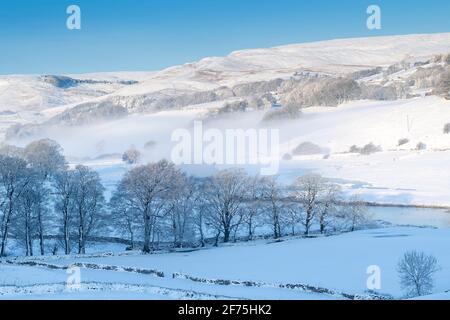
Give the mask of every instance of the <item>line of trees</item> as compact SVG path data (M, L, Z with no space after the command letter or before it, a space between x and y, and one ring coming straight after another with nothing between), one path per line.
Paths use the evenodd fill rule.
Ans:
M314 230L322 234L344 230L353 231L370 220L363 201L354 196L348 204L343 204L340 187L318 175L312 174L300 177L288 188L282 187L275 177L249 176L245 171L238 169L227 169L205 178L189 177L167 160L162 161L132 168L121 180L110 201L110 206L117 228L127 235L133 248L137 233L142 235L144 252L152 251L161 239L171 239L175 247L196 243L204 246L206 237L214 239L214 244L218 245L219 241L228 242L241 238L249 240L253 240L257 228L262 228L266 233L270 230L274 239L289 234L295 235L301 233L307 236Z
M289 187L282 187L275 177L251 176L241 169L222 170L213 176L204 178L188 176L172 163L165 160L145 165L135 166L123 176L107 202L104 195L105 189L97 172L85 166L79 165L74 168L69 168L59 145L54 141L46 139L34 142L23 148L4 146L0 150L0 255L5 257L8 239L12 238L23 247L26 255L34 255L37 246L41 255L48 254L47 239L51 236L58 239L52 250L53 254L61 247L66 255L75 251L84 255L90 236L119 235L128 239L132 250L139 245L146 254L157 248L161 242L170 243L175 247L199 245L204 246L209 239L213 239L215 245L240 239L253 240L259 227L264 234L271 232L274 238L302 233L307 236L313 231L323 233L346 230L351 231L368 221L368 215L363 202L356 198L346 205L342 204L341 191L338 186L318 175L306 175L299 178Z
M40 255L46 255L45 241L48 235L62 235L63 242L62 246L66 254L72 253L71 246L72 239L76 239L78 244L78 253L85 253L86 247L86 241L94 231L99 231L105 212L104 188L99 177L98 173L85 166L79 165L72 169L68 167L60 146L52 140L45 139L33 142L24 148L5 146L0 149L0 233L1 239L0 256L6 256L7 242L11 236L24 246L26 255L34 255L34 242L38 239Z

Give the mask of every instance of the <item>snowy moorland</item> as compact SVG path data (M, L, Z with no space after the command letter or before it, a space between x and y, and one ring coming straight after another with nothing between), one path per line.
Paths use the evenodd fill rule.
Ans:
M5 201L0 204L1 221L0 298L11 299L400 299L414 297L448 300L450 288L450 258L445 247L450 239L450 98L450 34L430 34L327 41L234 52L225 57L213 57L159 71L61 75L0 75L0 192ZM259 177L260 165L203 164L174 166L170 161L175 144L171 137L178 128L193 132L200 121L204 130L275 129L280 133L279 150L270 160L280 162L276 177ZM399 262L406 252L423 252L437 261L432 283L419 294L407 294L399 278ZM375 290L368 287L368 267L379 269L381 282ZM79 276L78 288L67 285L73 271Z

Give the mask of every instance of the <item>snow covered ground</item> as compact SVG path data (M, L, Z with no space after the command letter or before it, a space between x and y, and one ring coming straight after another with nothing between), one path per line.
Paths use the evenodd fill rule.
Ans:
M379 266L381 271L381 288L377 293L384 296L399 299L403 297L396 269L399 260L407 250L420 250L434 255L438 260L440 271L436 274L434 294L438 295L450 289L450 258L446 245L450 239L450 229L407 227L392 227L362 231L329 237L305 239L294 238L279 242L259 240L253 243L237 244L200 250L150 255L132 254L79 258L61 257L11 259L9 264L0 264L0 298L40 298L71 299L84 298L167 299L182 298L209 299L222 298L245 299L345 299L344 294L367 297L367 267L374 265ZM69 292L65 285L68 276L64 267L80 265L81 289ZM314 293L300 288L292 289L279 287L286 284L297 285L307 285L318 288L327 288L331 293ZM255 286L240 284L224 284L225 280L253 282ZM145 270L157 270L164 273L164 278L144 273ZM34 261L42 264L37 266L22 265ZM204 282L195 282L194 278L202 278Z

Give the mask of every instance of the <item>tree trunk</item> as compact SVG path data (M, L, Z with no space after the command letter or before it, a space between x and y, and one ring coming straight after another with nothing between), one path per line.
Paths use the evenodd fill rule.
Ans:
M81 209L79 209L79 220L80 218L79 227L79 231L78 229L79 234L78 245L79 249L78 252L79 254L83 254L85 253L84 236L84 215Z
M148 214L147 210L145 210L144 215L144 241L143 250L141 250L145 253L149 253L151 252L150 247L150 218Z
M228 226L225 228L224 229L224 243L228 243L230 239L230 230Z
M219 238L220 236L220 232L218 232L215 238L215 241L214 246L217 247L218 247Z
M323 213L320 218L319 225L320 223L320 233L323 234L324 234L325 230L324 214L323 216Z
M63 225L64 231L64 236L65 254L68 255L69 255L71 251L70 244L70 237L69 222L69 218L67 210L65 210L63 220L64 218L64 227Z
M32 250L32 243L30 233L29 215L27 211L25 214L25 238L26 252L26 256L31 256L33 255Z
M38 210L38 227L40 246L40 253L42 256L45 255L44 240L44 235L42 219L42 212L40 207Z
M6 247L8 235L10 219L12 211L12 209L11 200L9 206L7 213L7 215L4 220L4 224L2 227L3 231L1 247L0 255L1 257L5 256L6 251Z

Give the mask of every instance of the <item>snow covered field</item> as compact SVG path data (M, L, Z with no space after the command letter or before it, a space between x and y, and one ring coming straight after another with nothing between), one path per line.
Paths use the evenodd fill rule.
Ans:
M405 252L415 249L435 256L439 265L432 296L421 298L450 299L450 256L447 251L450 240L450 135L442 130L450 121L450 100L432 94L432 88L414 88L412 96L376 101L363 99L347 101L336 107L315 106L302 108L300 118L271 122L263 122L267 109L250 109L210 116L212 112L261 88L258 82L287 81L304 76L337 78L378 67L383 68L402 62L406 67L383 78L376 75L359 80L367 85L401 83L420 70L416 65L428 61L428 68L438 67L431 60L436 54L450 54L450 33L331 41L234 52L225 58L214 57L156 72L140 72L59 76L0 76L0 133L2 142L22 147L36 139L49 138L59 142L72 168L78 164L88 165L100 174L108 200L122 177L133 165L122 162L122 153L132 145L142 153L141 164L169 158L174 146L171 136L175 129L193 130L193 121L202 120L204 129L278 129L280 133L280 152L274 158L280 159L279 180L285 187L306 173L318 173L342 187L345 201L354 195L379 206L369 207L377 228L335 235L306 238L286 237L278 241L261 239L244 243L235 243L144 255L137 251L125 251L125 244L94 243L85 256L22 257L20 250L0 260L0 299L337 299L404 298L397 272L397 264ZM102 104L107 108L118 106L126 111L124 116L97 120L83 117L96 113ZM209 176L228 166L182 165L182 171L197 176ZM374 265L381 269L381 289L370 293L367 287L367 268ZM322 151L311 154L293 154L295 149L304 142L316 145ZM4 134L15 125L30 126L31 130L10 139ZM80 268L80 288L66 287L74 267ZM367 155L352 151L352 146L362 147L371 143L380 149ZM259 166L242 165L251 174L259 172Z
M398 299L403 297L396 269L400 257L408 250L419 250L432 254L436 257L441 268L436 277L434 294L441 294L450 289L450 258L446 245L450 239L450 229L407 227L390 227L321 238L301 239L287 239L281 242L265 241L183 252L148 255L133 254L78 258L62 257L11 259L9 264L0 264L0 293L3 298L54 298L58 299L89 298L99 299L103 298L148 299L199 298L307 299L346 299L340 294L354 294L367 298L367 268L375 264L381 268L381 288L377 294ZM64 285L68 276L65 269L56 269L52 266L66 267L81 263L81 290L69 291ZM277 288L289 284L301 284L331 290L332 294L313 293L303 289ZM253 281L260 287L250 287L243 284L230 285L210 283L215 280ZM186 279L174 277L173 273L209 280L209 284ZM158 270L164 273L164 277L138 273L144 270ZM32 261L40 262L42 266L19 265ZM110 271L113 266L119 270ZM104 270L93 270L100 267Z

